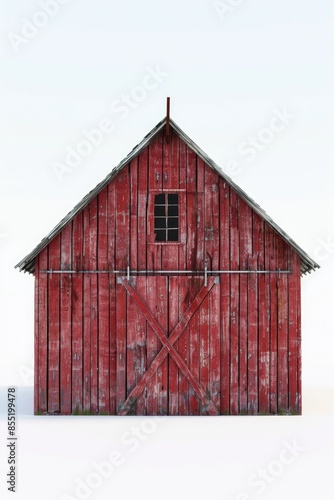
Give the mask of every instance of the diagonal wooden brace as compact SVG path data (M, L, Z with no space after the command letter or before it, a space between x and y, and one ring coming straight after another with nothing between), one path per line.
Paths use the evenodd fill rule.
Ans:
M171 333L169 337L166 336L163 330L148 308L147 304L143 300L137 292L125 278L121 278L117 281L122 284L137 305L160 340L163 346L138 384L131 392L118 414L121 415L126 415L129 411L149 381L169 353L201 399L201 402L207 406L209 414L214 415L219 414L218 410L209 398L199 383L194 377L183 359L173 346L187 326L190 320L215 284L215 278L209 278L207 286L203 286L200 291L186 311L178 324Z

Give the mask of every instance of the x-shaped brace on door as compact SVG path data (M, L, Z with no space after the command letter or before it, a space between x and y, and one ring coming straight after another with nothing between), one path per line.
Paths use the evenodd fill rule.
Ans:
M117 282L121 284L126 288L129 295L134 301L141 311L155 333L159 339L163 346L137 385L131 392L119 411L118 415L126 415L129 411L151 378L167 356L169 354L192 386L202 402L206 407L210 415L218 415L219 413L216 407L189 369L189 368L179 353L175 350L174 345L181 335L187 326L190 320L206 297L217 281L214 277L210 277L201 289L191 304L187 309L179 322L168 337L166 335L164 331L152 314L147 305L135 289L125 277L120 277Z

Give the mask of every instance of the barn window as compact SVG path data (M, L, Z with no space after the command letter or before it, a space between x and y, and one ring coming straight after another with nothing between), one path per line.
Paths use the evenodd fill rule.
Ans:
M160 193L160 194L155 195L154 202L154 224L155 242L175 242L179 241L179 195L177 194Z

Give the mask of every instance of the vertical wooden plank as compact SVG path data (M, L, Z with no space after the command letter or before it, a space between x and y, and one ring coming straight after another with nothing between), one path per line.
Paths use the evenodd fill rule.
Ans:
M187 146L185 142L180 138L179 141L179 159L178 163L179 167L179 188L185 190L187 187Z
M116 349L117 353L116 364L116 410L117 413L126 399L126 329L127 325L126 321L127 301L126 291L122 285L117 285L116 314Z
M115 180L116 206L116 269L126 271L127 267L130 263L129 247L130 247L129 233L130 215L129 211L130 197L130 189L129 168L125 167L118 175ZM126 336L127 332L127 297L125 288L121 285L117 285L116 310L116 337L117 355L116 376L117 412L126 400L126 344L127 340Z
M189 415L189 390L190 390L188 381L180 369L178 371L179 415ZM180 275L179 280L179 290L178 294L179 302L179 319L181 319L182 315L186 310L190 302L188 282L188 278ZM185 329L176 343L176 349L189 367L189 324Z
M240 326L239 324L240 331L239 356L239 395L240 413L244 415L248 413L248 307L248 278L247 274L240 274Z
M162 145L162 167L163 182L162 186L163 190L169 192L173 192L179 189L179 139L177 135L171 130L170 140L168 142L165 135L163 136Z
M148 174L149 190L151 194L149 201L149 211L150 215L149 226L151 233L149 236L150 241L154 240L154 216L153 209L155 192L163 191L163 174L162 133L149 145ZM148 415L158 415L158 388L160 373L157 371L147 385L147 398L146 402ZM160 282L158 277L149 277L147 283L147 298L150 309L156 313L155 315L159 321L157 316L159 307L158 302L159 288ZM147 365L148 368L158 352L161 348L161 344L151 327L148 324L147 331ZM148 260L147 263L149 269L158 270L162 270L162 250L160 244L153 244L149 246Z
M179 314L179 276L169 276L169 332L173 331L178 323L180 318ZM174 360L171 357L169 360L169 415L178 415L179 407L178 380L178 367ZM178 348L178 344L176 344L176 348Z
M136 366L137 362L136 358L137 352L137 344L138 320L141 314L136 305L129 296L127 299L127 339L126 344L127 348L126 355L126 370L127 398L136 384ZM130 186L130 246L130 251L129 260L130 270L136 270L138 267L138 240L140 236L138 233L138 157L131 161L129 166ZM135 414L136 410L135 404L130 411L130 414ZM133 277L132 281L135 287L137 278Z
M197 169L197 156L188 146L186 149L186 169L187 183L186 206L186 225L185 229L186 239L186 268L190 270L196 270L196 243L197 245L196 236L196 213Z
M130 178L129 167L124 167L122 171L118 175L115 180L116 206L116 269L126 271L129 264L130 266L130 236L129 232L130 222Z
M131 161L129 169L130 169L130 256L129 261L130 269L134 270L138 269L138 240L142 237L139 233L138 228L138 157Z
M187 185L186 183L188 193L195 193L197 184L197 160L198 158L195 152L187 145L185 145L186 150L184 151L184 142L181 145L181 161L184 161L185 157L185 153L186 151L186 179Z
M218 269L219 259L219 227L220 223L219 216L219 201L218 178L217 173L209 166L205 165L205 223L204 227L205 245L205 255L208 262L208 268L213 270Z
M219 228L220 224L219 203L218 177L211 167L205 165L204 169L205 179L205 200L204 221L205 259L209 270L217 270L219 267ZM209 300L209 368L209 373L208 390L215 405L220 411L220 394L219 390L220 364L220 331L218 319L219 317L219 309L218 305L219 299L219 287L215 287L210 293Z
M179 189L184 190L183 192L180 192L180 199L179 208L180 206L179 221L180 233L179 238L181 243L178 248L179 252L179 270L186 270L187 266L187 207L188 203L187 196L188 198L187 185L187 147L183 140L180 139L174 150L172 152L175 164L178 160L179 185Z
M210 398L220 413L220 354L221 350L220 333L220 320L219 316L220 312L220 288L216 285L211 291L209 295L209 305L210 327L209 332L210 340L209 363L210 367L209 386L209 390Z
M49 315L48 306L48 295L49 291L48 286L48 274L40 272L48 269L48 246L39 253L39 273L38 296L38 315L39 313L38 343L38 412L44 414L48 412L48 342L48 319Z
M66 415L71 414L72 408L72 369L71 365L72 355L72 305L71 301L72 293L72 278L70 274L61 274L61 282L60 305L61 317L60 324L60 400L61 414ZM68 223L63 229L61 233L61 269L66 270L71 269L72 255L72 223Z
M202 159L198 157L197 160L197 181L196 204L196 223L195 246L195 264L194 269L197 269L203 272L205 263L205 237L204 233L205 223L205 178L205 165Z
M239 382L238 378L239 374L239 288L239 274L232 274L230 278L230 414L235 415L239 413ZM232 189L230 191L230 270L239 270L239 232L238 209L238 197Z
M39 255L37 255L35 259L34 285L34 414L37 414L39 411L39 390L40 392L39 383L39 316L39 282L40 278L39 269Z
M167 356L157 370L158 404L158 415L168 415L168 378L169 356ZM158 314L157 319L166 336L168 336L168 325L169 321L168 314L168 295L169 291L168 286L168 277L162 275L159 279L160 283L159 288L159 292ZM158 351L162 348L160 341L158 341ZM153 279L157 279L155 276Z
M171 131L171 165L169 177L169 182L168 189L172 188L173 189L180 189L180 176L179 153L179 138L177 134L173 131Z
M189 325L189 343L188 347L189 355L189 367L192 374L196 380L200 380L200 356L199 347L200 343L199 328L199 312L197 311L190 320ZM201 403L193 387L189 383L189 415L199 415L200 413ZM203 285L203 277L188 277L188 288L191 303L194 299Z
M149 154L148 163L149 188L150 192L153 191L161 191L163 188L163 180L162 157L162 134L159 134L148 147Z
M91 274L84 274L83 279L83 411L87 413L91 411ZM84 267L85 270L91 270L92 263L90 247L90 207L89 205L83 209L83 237Z
M297 323L296 327L297 331L297 339L298 343L297 352L297 405L298 403L297 410L298 414L302 414L302 376L301 369L302 371L301 340L301 289L300 266L300 259L298 259L298 266L295 272L298 273L298 277L299 277L298 281L296 280L297 309Z
M196 254L195 241L196 232L195 234L196 222L196 201L197 179L197 155L187 146L185 152L182 145L181 151L183 156L181 160L186 159L186 179L187 184L186 203L186 233L185 231L186 241L181 237L181 241L185 242L186 262L187 269L194 270Z
M138 246L138 269L143 270L147 269L147 243L148 239L147 228L147 215L148 193L148 148L145 148L139 156L138 175Z
M147 324L146 320L142 314L137 314L136 332L135 355L135 383L137 385L145 373L147 368ZM142 298L145 303L147 303L147 277L137 277L136 290L137 288L138 293ZM146 400L147 392L145 387L142 395L138 399L136 402L136 415L146 415Z
M165 365L160 366L147 385L147 415L160 415L164 408L167 413L167 387L168 383L166 367L166 363L167 359L164 360ZM161 326L166 330L165 323L166 319L167 297L167 278L164 276L149 276L147 279L147 300L148 308ZM147 367L149 367L159 351L161 350L162 346L153 329L148 324L147 329Z
M148 240L153 244L149 244L149 248L147 264L149 269L157 269L161 270L162 256L161 244L154 244L155 239L154 228L154 211L153 209L155 192L161 191L163 187L162 155L162 133L149 145L148 174L150 196L148 202L149 206L148 207L149 216L148 225Z
M288 408L288 317L287 274L280 274L278 280L278 412L283 414L287 412ZM287 245L280 237L278 240L278 269L286 269L288 266L286 250L287 252Z
M161 269L166 271L169 270L174 270L179 268L179 246L180 246L178 242L169 242L161 244ZM183 213L182 206L182 194L178 193L178 210L179 216ZM184 229L180 223L180 218L179 221L179 237L182 237L182 232ZM166 194L168 198L169 190Z
M136 384L136 366L139 364L136 358L137 354L137 340L140 312L134 302L128 296L127 311L127 357L126 366L127 398ZM138 157L130 162L129 170L130 174L130 255L129 260L130 266L130 270L134 270L138 269L138 248L140 236L138 232ZM130 411L130 413L136 414L136 405L134 405ZM136 283L137 278L132 278L133 283Z
M257 274L248 274L248 288L247 292L248 306L248 320L247 318L248 326L248 415L255 415L259 412L258 403L258 289ZM250 257L249 262L251 270L256 270L257 266L257 257Z
M156 392L157 380L156 372L147 384L146 399L146 403L147 415L157 415L158 410L157 405L157 396ZM158 308L157 303L157 289L156 291L158 276L147 276L147 304L153 315L158 319L156 313ZM149 367L156 356L158 352L158 340L155 333L149 324L147 326L147 367Z
M92 273L90 281L90 313L91 317L90 324L91 329L90 334L90 341L91 349L90 353L91 357L91 411L94 415L98 413L99 388L98 383L99 379L98 370L99 339L98 324L98 278L96 273ZM96 196L90 203L90 225L89 230L90 264L90 270L97 270L97 252L98 230L98 201Z
M162 145L162 151L163 173L163 189L173 192L172 191L179 188L179 176L177 156L175 155L178 144L178 138L172 130L169 141L166 140L166 136L163 136Z
M168 243L166 244L161 245L161 262L162 270L166 271L178 269L179 255L179 253L178 244Z
M109 341L110 339L109 368L110 373L109 376L109 411L112 415L116 414L116 358L117 354L116 337L116 284L117 276L113 274L109 274ZM108 268L115 271L116 234L116 222L115 193L115 182L114 180L107 185L108 193L107 205L108 209Z
M300 259L296 252L290 248L289 250L290 256L290 265L292 272L288 277L289 297L289 317L288 326L289 330L288 361L289 378L288 382L289 394L289 412L292 414L299 414L298 387L298 349L299 345L298 332L298 282L300 279Z
M258 279L259 303L259 316L258 320L259 324L259 372L258 376L259 392L259 413L268 415L270 412L270 395L269 391L270 385L270 347L269 343L270 325L270 275L266 274L259 274ZM258 268L262 270L270 268L270 262L268 258L266 249L264 246L265 236L264 221L255 213L253 214L254 226L254 242L259 241L259 247L254 243L254 257L258 254Z
M180 220L180 226L184 231L181 237L181 241L185 244L180 249L180 261L179 268L194 271L198 271L197 252L197 246L199 242L198 225L198 218L202 217L201 222L203 225L204 219L203 212L199 214L197 198L201 196L202 208L204 210L203 202L204 194L204 163L181 139L180 144L180 186L186 187L185 204L184 210L181 209ZM180 352L181 356L187 356L191 367L198 380L200 375L199 333L198 316L189 323L186 329L182 334L177 344L177 348ZM179 410L180 414L199 414L200 410L200 406L199 401L192 386L187 381L183 374L179 372ZM197 278L192 279L182 278L179 284L182 294L186 292L184 285L187 287L187 283L192 284L188 289L188 298L184 303L181 299L179 303L180 321L182 312L183 313L187 307L191 299L192 289L197 286ZM200 244L204 245L203 237ZM200 182L200 186L198 190L198 182ZM203 261L201 263L203 269Z
M107 274L98 274L98 403L99 413L110 413L109 395L110 393L109 382L109 292L109 278ZM98 262L97 264L98 270L106 270L108 267L108 197L107 188L105 188L98 194L98 239L97 243L98 253Z
M82 413L83 409L83 320L83 274L79 273L72 276L72 366L72 413ZM73 269L79 271L83 270L83 222L82 211L73 220Z
M172 158L172 153L171 148L173 139L172 134L167 138L165 129L162 139L162 157L163 179L163 189L170 190L173 186L171 182L171 178L172 164L171 166Z
M270 414L277 414L278 410L278 399L277 376L277 283L278 279L277 274L273 273L270 276L270 302L271 306L270 311ZM270 270L276 271L278 266L277 261L277 256L276 239L274 231L270 226L266 225L265 231L266 247L266 253L268 256L267 262L269 262Z
M137 257L138 261L137 265L139 270L144 270L148 269L147 255L148 253L147 241L148 243L147 224L148 185L148 168L149 148L145 148L139 156L138 161L138 211L138 253ZM138 332L136 348L136 384L142 378L147 368L147 326L145 318L141 316L138 319ZM146 402L147 389L145 388L143 393L138 399L136 403L136 413L139 415L147 415ZM147 300L147 281L145 277L137 280L138 293L142 296L145 301Z
M199 340L200 364L200 379L199 381L205 392L209 391L210 367L210 353L209 355L210 348L209 325L209 297L207 296L200 306L199 317L200 317ZM201 406L200 413L202 415L208 415L206 408Z
M137 327L138 329L137 321L138 317L141 313L131 297L127 296L127 315L126 322L127 326L126 339L126 389L127 387L126 395L127 398L131 392L134 388L136 384L136 380L135 367L136 361L135 357L136 353L136 345ZM137 282L137 278L132 276L131 281L132 285L136 288ZM129 414L135 414L136 406L134 405L130 410Z
M197 256L196 219L196 200L197 196L196 193L189 192L186 197L187 201L186 215L187 217L186 227L184 228L186 232L186 243L187 269L192 270L197 270L196 254Z
M240 274L240 320L239 328L240 332L239 355L239 394L240 414L248 414L248 298L248 274ZM239 221L240 261L240 270L249 270L249 260L253 252L252 244L253 230L252 215L252 211L248 204L243 200L239 198Z
M61 306L60 297L60 289L61 275L57 274L50 274L48 277L48 313L49 331L48 342L49 346L48 355L48 412L52 414L57 414L61 412L60 397L60 365L61 361L60 356L60 310ZM49 244L49 259L48 266L44 264L44 269L57 270L61 269L60 254L60 245L61 237L59 233Z
M229 400L230 400L230 274L222 274L220 277L221 303L220 308L220 320L222 342L221 351L221 402L220 406L221 410L221 414L229 414L230 410ZM230 236L229 205L230 189L228 184L221 178L219 185L220 193L220 270L230 270Z

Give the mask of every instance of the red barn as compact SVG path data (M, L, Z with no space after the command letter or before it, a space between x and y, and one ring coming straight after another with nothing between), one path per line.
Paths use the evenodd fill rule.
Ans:
M241 415L301 414L301 367L300 276L320 267L253 201L167 116L143 140L118 166L69 213L37 247L15 267L35 275L35 414L182 415Z

